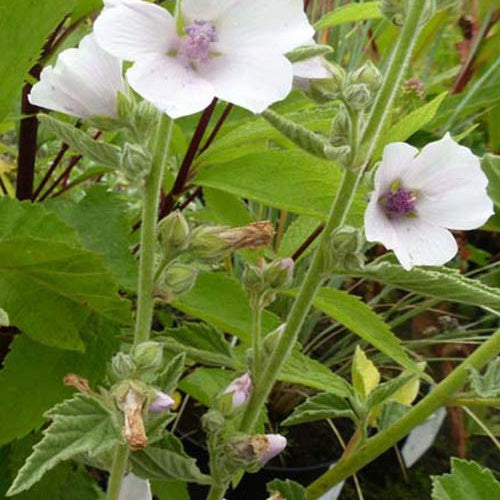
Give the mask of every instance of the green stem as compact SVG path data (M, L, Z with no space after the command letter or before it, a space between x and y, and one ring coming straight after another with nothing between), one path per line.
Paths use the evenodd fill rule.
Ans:
M151 172L145 182L143 205L140 250L141 248L139 267L138 294L135 333L135 344L149 340L152 321L154 304L153 297L155 254L158 208L165 162L168 154L172 134L173 120L162 114L154 146Z
M262 316L263 309L260 303L260 297L255 300L252 300L252 342L253 354L252 377L253 383L256 383L262 364L261 356Z
M223 500L226 489L225 486L216 485L212 485L208 494L206 498L206 500Z
M484 407L500 407L500 398L481 398L459 397L449 398L446 404L447 406Z
M115 449L110 476L108 482L106 500L117 500L119 496L123 477L126 471L129 452L127 445L118 445Z
M325 473L307 488L307 496L308 500L314 500L319 498L337 484L355 473L394 445L412 430L423 422L439 408L447 404L449 398L461 388L467 380L469 368L480 369L500 352L500 330L497 330L494 335L480 346L447 377L432 390L429 394L393 425L369 440L351 455L339 461L335 467Z

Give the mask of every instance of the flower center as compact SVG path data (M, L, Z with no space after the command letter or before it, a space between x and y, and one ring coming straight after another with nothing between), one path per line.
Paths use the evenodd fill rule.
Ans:
M398 185L396 182L394 187L380 198L380 201L386 213L390 216L399 216L403 215L410 216L415 214L416 206L416 201L417 199L415 193Z
M218 40L216 29L213 23L210 21L195 20L193 23L185 27L185 32L187 36L182 49L182 53L189 59L194 62L207 62L210 56L210 45Z

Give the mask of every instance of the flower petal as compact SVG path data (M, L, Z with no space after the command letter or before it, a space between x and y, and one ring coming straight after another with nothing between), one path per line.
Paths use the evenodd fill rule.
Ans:
M417 154L418 150L412 146L402 142L390 143L384 148L382 161L376 172L374 181L377 193L380 195L389 190L394 181L403 178L408 170L412 169L414 158Z
M397 258L404 269L409 270L414 266L422 265L435 266L443 265L452 259L456 254L458 250L457 244L453 236L448 230L427 222L419 218L403 218L393 223L397 238L396 245L392 248Z
M94 30L97 41L102 48L119 58L132 61L139 60L145 55L153 53L166 54L171 47L175 45L177 37L175 21L168 11L160 6L142 1L133 1L129 0L118 2L114 0L100 15L94 23Z
M174 118L190 115L205 109L211 102L215 96L213 86L207 81L202 78L193 70L189 64L183 64L179 59L161 55L149 55L134 64L132 68L127 71L127 78L132 88L147 100L151 102L159 109Z
M123 479L118 500L152 500L153 498L149 481L138 477L132 473L128 473Z
M365 233L367 241L374 242L380 242L388 249L393 249L397 244L397 236L391 220L387 216L381 207L378 201L378 197L373 193L365 213Z
M215 95L219 98L245 108L255 113L260 113L272 104L285 98L292 89L293 75L293 69L291 64L284 56L270 52L260 52L251 51L234 54L224 54L214 58L200 67L199 71L203 78L211 82L215 90Z
M326 79L331 78L331 74L324 65L322 57L316 57L293 63L293 72L295 77L307 79Z
M219 39L219 47L221 52L230 52L235 49L242 48L264 50L268 51L272 50L283 54L299 46L309 43L314 34L314 30L310 24L304 11L302 0L232 0L229 6L220 13L217 19L211 19L215 24ZM222 3L215 0L211 3ZM205 0L201 3L208 3Z
M217 21L224 12L235 3L239 0L183 0L181 6L181 10L185 24L190 24L195 21Z

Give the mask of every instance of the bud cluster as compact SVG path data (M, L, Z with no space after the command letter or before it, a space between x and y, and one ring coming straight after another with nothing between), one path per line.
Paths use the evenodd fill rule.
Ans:
M364 239L363 232L355 227L345 226L333 232L329 241L330 244L326 247L324 258L324 269L329 274L332 270L339 269L359 270L363 267L365 258L363 251Z

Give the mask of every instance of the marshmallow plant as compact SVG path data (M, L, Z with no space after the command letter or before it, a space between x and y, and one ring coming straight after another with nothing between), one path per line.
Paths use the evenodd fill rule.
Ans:
M137 283L120 287L134 313L118 320L115 350L101 381L90 381L73 372L65 376L65 383L79 392L45 413L51 422L9 489L8 496L27 490L60 461L72 458L108 472L106 500L152 499L156 481L184 481L206 486L208 500L221 500L245 473L254 473L295 444L286 427L323 418L349 418L356 429L339 463L306 488L281 483L271 498L282 498L291 487L297 500L317 499L389 448L451 399L474 367L474 386L494 399L493 368L482 379L478 371L500 351L499 333L494 334L415 406L422 380L435 383L402 347L385 322L367 305L343 291L334 276L373 277L394 286L450 299L498 309L498 292L441 266L453 260L459 249L453 231L480 228L494 211L487 178L476 155L449 135L418 148L392 139L395 104L423 26L433 12L433 1L383 2L382 9L402 26L382 72L371 61L346 67L333 62L332 48L317 45L302 0L181 0L160 3L141 0L105 0L102 10L93 18L93 30L74 48L63 50L33 86L27 100L35 107L68 115L64 120L42 112L39 121L68 147L83 156L140 193L141 215L134 228L141 234L129 247L122 226L109 254L137 255ZM83 239L86 246L74 255L77 236L93 223L88 217L72 231L61 221L68 243L66 260L52 257L64 244L59 241L39 255L59 272L45 287L51 290L67 275L95 280L63 289L64 313L73 318L74 303L83 302L80 317L101 314L107 323L123 299L107 297L108 280L117 273L117 265L98 275L77 266L86 258L96 267L110 257L101 247L108 228ZM304 327L312 305L328 314L402 367L400 375L389 377L369 351L355 344L350 382L300 351L308 333ZM178 387L208 407L200 420L210 460L204 472L186 452L176 434L190 401ZM287 211L296 210L310 176L317 192L303 214L325 219L295 253L282 250ZM303 384L302 401L276 431L265 416L278 382ZM266 197L267 178L259 174L251 186L231 183L219 173L242 175L265 166L293 174L278 177L286 199ZM206 154L234 106L243 108L243 126L229 132ZM71 223L76 205L86 207L87 197L80 204L49 205L43 219L50 229L59 212ZM255 218L253 203L267 202L284 209L278 223ZM111 227L122 215L111 209L91 212L93 218L106 217ZM364 212L364 224L353 227L346 223L353 206ZM287 245L304 232L302 218L290 224ZM191 119L173 121L199 113L199 121L186 148L183 133L191 128ZM393 253L368 264L374 253L367 241ZM304 92L272 110L268 107L289 98L294 81ZM18 321L20 311L6 303L6 321ZM311 168L299 183L290 168L304 169ZM337 24L340 18L328 16L319 25ZM91 128L100 128L102 141L88 134ZM265 144L261 157L247 149ZM45 278L45 271L35 275L37 287ZM288 104L300 111L283 115ZM32 245L45 242L37 232ZM200 204L201 186L209 188ZM18 274L30 274L31 263ZM363 190L372 183L367 199ZM312 131L302 124L315 123Z

